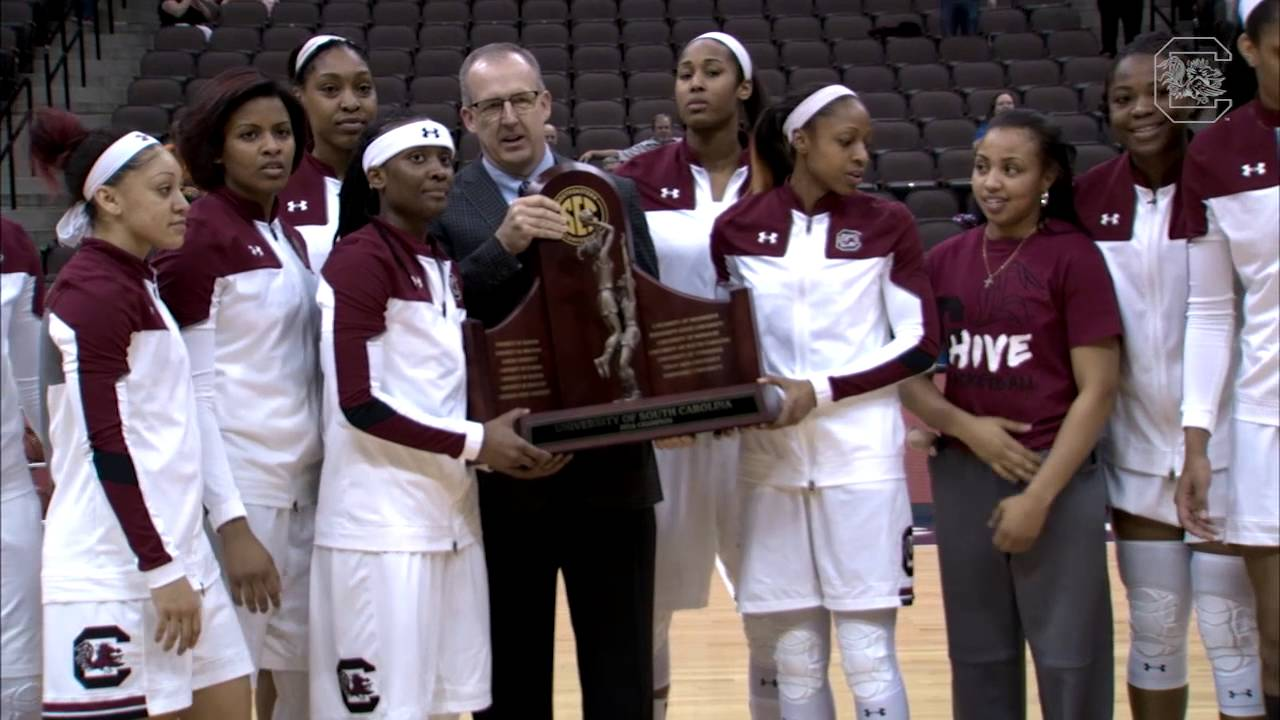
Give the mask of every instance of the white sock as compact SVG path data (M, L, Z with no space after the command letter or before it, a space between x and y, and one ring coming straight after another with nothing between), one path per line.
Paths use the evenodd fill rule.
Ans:
M309 673L298 671L286 671L272 670L271 674L276 692L276 700L273 707L272 720L308 720L310 716L309 701Z
M665 720L667 709L667 698L655 698L653 702L654 707L653 712L653 720Z

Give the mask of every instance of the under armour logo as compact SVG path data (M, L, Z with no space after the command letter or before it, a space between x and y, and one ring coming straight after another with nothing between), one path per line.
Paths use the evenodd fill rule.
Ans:
M440 133L438 128L422 128L422 138L440 138Z
M678 199L680 195L680 191L678 188L670 187L664 187L660 189L660 196L664 199Z
M771 686L777 688L778 684L776 679L770 680L761 677L760 681L760 685L763 687Z
M1250 698L1255 697L1251 689L1245 689L1247 690L1240 691L1228 690L1229 698L1232 699L1236 698L1238 696L1242 696Z
M1100 224L1105 226L1108 225L1119 225L1120 215L1119 213L1102 213L1100 217Z
M416 288L421 289L423 286L423 282L420 277L415 276L411 276L411 281Z
M287 204L287 208L288 212L304 212L308 210L308 201L304 200L299 201L289 201Z
M1144 663L1144 671L1150 672L1155 669L1161 672L1167 672L1167 666L1164 664L1157 665L1153 665L1148 663Z
M1255 174L1260 175L1265 174L1266 170L1266 163L1260 162L1253 165L1246 164L1241 166L1241 173L1243 177L1249 177Z
M758 233L757 241L761 244L768 244L773 245L777 243L778 239L778 233L774 232L762 232L764 231Z
M864 717L870 717L874 715L887 716L887 711L883 708L879 708L876 712L868 709L864 709L863 712Z
M257 257L262 257L265 255L264 251L260 246L256 245L250 245L249 250L251 254Z

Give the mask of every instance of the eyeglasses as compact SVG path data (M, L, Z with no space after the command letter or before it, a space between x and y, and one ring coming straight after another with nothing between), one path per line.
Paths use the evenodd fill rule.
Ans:
M543 91L539 90L532 90L514 94L505 98L493 98L473 103L469 106L479 117L482 121L489 122L495 121L502 115L506 104L510 103L514 112L518 115L525 115L534 109Z

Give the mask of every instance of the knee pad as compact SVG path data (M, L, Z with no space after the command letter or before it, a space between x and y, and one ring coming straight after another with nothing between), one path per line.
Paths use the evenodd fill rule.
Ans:
M0 679L0 717L4 720L37 720L41 717L42 705L42 689L40 676L26 676Z
M1131 643L1128 661L1127 681L1132 687L1148 690L1168 690L1184 687L1187 683L1187 635L1191 603L1190 550L1182 541L1117 541L1117 558L1121 576L1126 588L1129 606Z
M896 660L895 639L896 610L877 610L852 613L837 613L836 626L844 673L858 705L866 703L879 703L902 691L903 683Z
M1193 552L1192 573L1197 619L1201 637L1213 672L1219 707L1223 715L1252 716L1261 715L1265 711L1261 683L1261 665L1258 655L1258 634L1253 592L1241 557Z
M829 641L829 616L823 608L796 612L763 614L748 616L749 637L756 635L759 642L768 642L776 672L776 680L779 696L789 702L804 703L826 688L826 674L830 652Z
M653 628L653 673L655 690L667 688L670 686L670 653L669 636L672 614L664 614L660 616L655 616Z

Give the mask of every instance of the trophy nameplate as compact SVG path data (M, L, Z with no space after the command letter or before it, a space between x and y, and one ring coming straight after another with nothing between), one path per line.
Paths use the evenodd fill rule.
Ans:
M552 452L565 452L771 422L778 415L778 389L756 383L760 373L758 342L748 289L733 289L727 301L696 298L663 285L632 263L629 218L612 178L592 166L567 161L546 171L530 187L560 204L570 231L563 238L534 241L535 282L516 309L498 326L486 330L479 321L468 320L463 328L468 362L469 416L483 422L515 408L527 408L532 412L517 421L516 429L530 442Z

